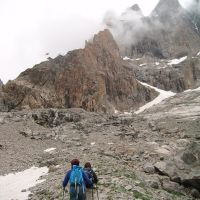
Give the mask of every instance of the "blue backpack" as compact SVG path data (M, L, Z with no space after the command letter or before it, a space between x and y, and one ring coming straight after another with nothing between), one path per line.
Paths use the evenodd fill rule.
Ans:
M69 182L70 182L70 185L74 185L75 187L78 186L82 186L83 184L83 172L81 167L76 165L74 165L73 164L72 169Z

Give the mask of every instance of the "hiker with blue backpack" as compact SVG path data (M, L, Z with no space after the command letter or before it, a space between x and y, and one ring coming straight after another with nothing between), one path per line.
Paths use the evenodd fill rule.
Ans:
M63 184L64 191L63 194L63 198L64 200L65 188L69 181L70 187L70 191L69 189L70 196L70 200L86 200L86 187L92 187L92 182L88 177L83 170L79 165L79 160L77 159L73 159L71 162L71 168L67 173L64 179Z
M98 179L96 174L92 168L91 164L92 163L89 162L85 163L84 168L85 169L83 169L85 173L92 182L94 184L91 186L86 186L87 188L87 200L94 200L94 190L96 190L97 194L97 199L99 199L98 191L97 182L98 184Z

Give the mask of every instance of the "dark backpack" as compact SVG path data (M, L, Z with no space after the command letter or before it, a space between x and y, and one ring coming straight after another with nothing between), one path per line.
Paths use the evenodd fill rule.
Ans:
M93 170L88 168L84 168L84 171L88 178L93 182L94 179L93 174L94 173Z

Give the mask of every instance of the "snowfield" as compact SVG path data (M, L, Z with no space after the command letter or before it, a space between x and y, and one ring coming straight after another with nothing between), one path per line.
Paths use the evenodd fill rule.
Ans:
M34 166L24 171L13 174L8 174L4 176L0 176L0 199L3 200L24 200L28 199L28 196L31 192L27 190L35 185L45 181L45 179L37 180L41 177L39 176L46 175L48 172L48 168L46 167L38 168Z
M159 96L157 97L152 101L139 108L140 109L136 111L135 114L138 114L151 107L154 105L158 104L159 103L165 99L166 99L172 96L176 95L177 94L170 91L165 91L152 86L147 84L148 83L144 83L139 81L137 81L141 84L147 87L149 87L155 90L161 94L157 95Z

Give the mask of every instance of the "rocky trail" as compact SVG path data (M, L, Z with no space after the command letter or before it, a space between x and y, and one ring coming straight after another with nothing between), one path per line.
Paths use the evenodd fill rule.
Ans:
M88 161L92 162L93 166L99 177L99 193L100 199L110 200L113 199L141 199L145 200L152 199L162 199L169 200L174 199L187 200L200 197L199 192L199 155L200 151L199 146L199 113L190 112L186 117L180 117L179 112L175 113L173 106L178 108L182 101L182 112L189 110L200 104L194 99L193 101L187 100L187 93L182 93L170 98L139 115L134 114L130 116L122 115L107 115L87 112L81 109L46 109L5 113L1 113L0 137L1 145L1 153L0 174L3 175L13 172L23 171L33 166L42 167L46 166L50 169L48 175L43 177L46 181L30 189L32 193L28 195L30 200L58 199L62 199L62 190L61 183L66 172L70 168L70 164L71 159L76 158L80 159L82 165ZM189 92L194 96L199 96L199 90ZM154 111L159 108L159 113ZM169 112L165 111L166 107Z

